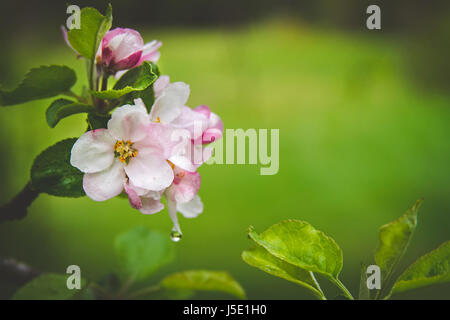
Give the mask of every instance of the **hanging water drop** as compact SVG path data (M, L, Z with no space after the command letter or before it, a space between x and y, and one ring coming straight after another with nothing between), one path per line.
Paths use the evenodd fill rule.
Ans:
M171 240L175 242L179 242L180 241L182 237L182 233L174 229L174 231L173 229L170 235L171 239Z

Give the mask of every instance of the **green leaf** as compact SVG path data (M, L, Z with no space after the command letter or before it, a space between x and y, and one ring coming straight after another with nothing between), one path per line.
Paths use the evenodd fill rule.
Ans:
M175 257L174 246L168 235L155 231L150 230L143 226L138 226L125 233L118 235L115 241L115 249L123 269L127 276L135 280L141 280L147 277L163 266L173 261Z
M242 259L248 264L254 267L258 268L267 273L298 284L310 290L320 299L325 299L324 295L312 273L283 261L270 254L267 250L259 246L255 246L254 248L242 252Z
M334 240L312 226L307 222L296 220L286 220L270 227L261 234L257 234L251 226L249 229L249 237L259 245L263 247L271 254L281 260L305 270L319 273L331 278L337 279L343 265L343 255L341 250Z
M105 17L95 9L90 7L83 8L80 13L80 29L73 29L68 31L68 39L73 49L83 56L90 60L94 59L102 39L105 34L112 26L112 7L109 5L106 12Z
M367 285L367 266L365 263L361 263L360 283L359 290L359 294L358 299L361 300L370 300L370 292Z
M31 173L31 184L33 189L52 195L64 197L80 197L85 195L82 185L83 173L70 164L70 158L72 146L76 142L77 138L73 138L63 140L48 148L36 157L32 166Z
M89 105L78 102L65 99L59 99L52 102L52 103L48 108L46 112L46 118L48 125L53 129L59 121L64 118L74 114L82 113L86 113L92 111L93 107Z
M110 113L106 115L101 115L94 112L90 112L88 115L87 119L89 130L93 130L101 128L107 128L107 124L111 117Z
M66 275L47 273L49 274L44 274L32 280L16 292L12 299L15 300L66 300L70 299L80 292L79 290L75 289L71 290L67 288L67 283L68 275ZM85 282L82 278L81 281L81 288L84 288Z
M141 98L145 105L148 113L150 113L153 105L155 101L155 97L154 93L153 84L141 91L137 91L133 92L127 96L127 100L125 98L121 105L126 104L134 104L134 99L136 99Z
M162 280L161 285L166 288L171 289L184 289L189 290L212 291L224 292L235 296L241 299L245 299L246 297L245 292L238 282L227 272L202 270L191 270L189 271L179 272L168 276Z
M437 248L420 258L409 267L397 280L387 298L394 294L434 284L450 282L450 241L447 241Z
M375 263L380 267L381 271L382 288L378 296L385 292L391 275L405 252L411 239L417 223L417 213L422 201L423 200L419 200L399 218L381 227L379 233L379 241L374 255Z
M0 105L3 106L13 105L35 100L52 97L69 91L76 81L76 76L73 70L65 66L59 66L53 65L51 66L43 66L31 69L26 75L24 79L19 85L18 87L10 91L4 90L0 90Z
M116 83L113 88L113 89L101 91L92 91L91 93L96 97L102 99L116 99L121 97L132 92L140 91L144 90L152 84L158 77L153 69L155 65L146 61L145 61L139 66L131 69L124 74Z

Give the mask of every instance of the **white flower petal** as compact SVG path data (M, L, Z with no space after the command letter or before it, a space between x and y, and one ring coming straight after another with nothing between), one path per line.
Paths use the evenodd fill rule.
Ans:
M122 192L125 179L125 174L122 163L116 159L111 166L107 169L100 172L94 173L88 173L84 175L83 180L83 186L84 190L88 196L92 199L96 201L104 201L114 197L118 195Z
M141 213L146 214L154 214L159 212L164 209L164 205L159 200L151 198L142 197L141 200L142 204L142 208L140 209Z
M148 115L146 109L141 105L124 105L124 106L117 108L113 113L111 118L108 122L108 128L109 132L115 139L120 140L130 140L131 142L135 142L143 139L146 135L146 126L149 121Z
M115 141L106 129L96 129L85 133L76 141L72 148L70 161L71 165L77 168L84 173L92 173L101 171L107 168L112 164L114 157L114 145Z
M169 86L170 82L170 77L167 75L161 75L155 82L153 86L154 87L154 91L155 97L159 97L164 90Z
M196 217L203 212L203 204L199 196L197 194L191 201L183 203L177 203L177 210L181 213L182 213L184 217L189 218L194 218Z
M157 154L150 153L148 154L138 151L138 156L130 160L129 164L125 167L125 171L129 178L136 187L157 191L167 188L172 182L174 177L173 170L166 160L163 159Z
M163 123L169 123L180 115L183 107L187 101L189 96L190 90L189 86L182 82L174 82L176 83L169 84L167 88L163 90L159 97L156 100L152 108L150 115L150 119L153 121L157 121L158 119Z
M168 197L166 197L167 201L167 208L168 206L169 215L173 223L173 230L175 230L181 234L181 231L178 219L177 212L177 206L176 202L172 200Z

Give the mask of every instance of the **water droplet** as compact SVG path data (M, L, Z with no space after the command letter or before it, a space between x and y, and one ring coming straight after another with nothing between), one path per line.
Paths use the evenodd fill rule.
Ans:
M180 241L182 237L182 233L177 231L178 230L172 230L172 231L170 235L172 241L174 242L178 242Z

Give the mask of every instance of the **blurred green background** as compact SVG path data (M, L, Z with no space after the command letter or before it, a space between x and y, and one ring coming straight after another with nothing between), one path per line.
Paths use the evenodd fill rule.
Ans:
M306 290L284 280L272 277L245 264L239 254L250 245L245 229L253 224L258 232L281 220L291 218L305 220L334 238L344 251L344 268L340 277L353 294L357 294L361 261L370 261L377 239L378 228L402 214L417 198L426 198L420 212L418 228L400 269L449 238L450 212L450 110L448 45L448 11L440 8L403 11L392 5L382 6L382 31L366 30L364 5L350 1L335 10L331 1L320 1L309 11L288 1L281 1L280 10L263 10L268 2L241 4L231 1L238 8L229 13L224 2L195 1L190 10L175 0L148 11L147 21L135 0L126 4L113 1L115 26L138 28L146 42L156 38L162 41L160 69L174 81L183 81L191 85L190 107L205 103L221 116L226 128L280 128L280 170L276 176L260 176L258 165L206 165L201 168L202 184L200 195L205 205L204 213L195 220L180 218L184 236L177 246L177 261L154 275L154 280L172 271L191 269L228 270L243 286L251 299L313 299ZM63 273L69 264L79 264L83 276L95 279L118 268L113 249L114 236L140 224L169 233L172 224L166 210L153 216L146 216L131 208L126 200L118 199L97 203L87 198L69 199L40 195L24 220L0 224L0 257L15 257L39 270ZM7 43L0 48L1 86L13 87L31 67L49 64L64 64L76 69L78 77L76 92L85 81L85 65L64 44L59 29L67 17L63 3L50 12L51 4L30 5L25 13L12 3L1 12L3 26L1 35ZM66 118L53 130L47 126L44 114L51 98L22 105L0 108L0 136L2 142L0 204L6 203L26 184L33 159L45 148L64 138L81 136L86 127L83 115ZM403 294L397 298L450 298L450 286L440 285ZM423 17L426 28L412 28L405 16L409 11L412 17ZM204 4L204 14L223 13L223 19L203 17L200 10ZM175 19L195 13L204 20ZM199 298L225 298L218 294L200 294ZM103 12L105 1L94 3ZM6 294L0 283L0 298ZM326 280L318 278L322 285L327 288Z

